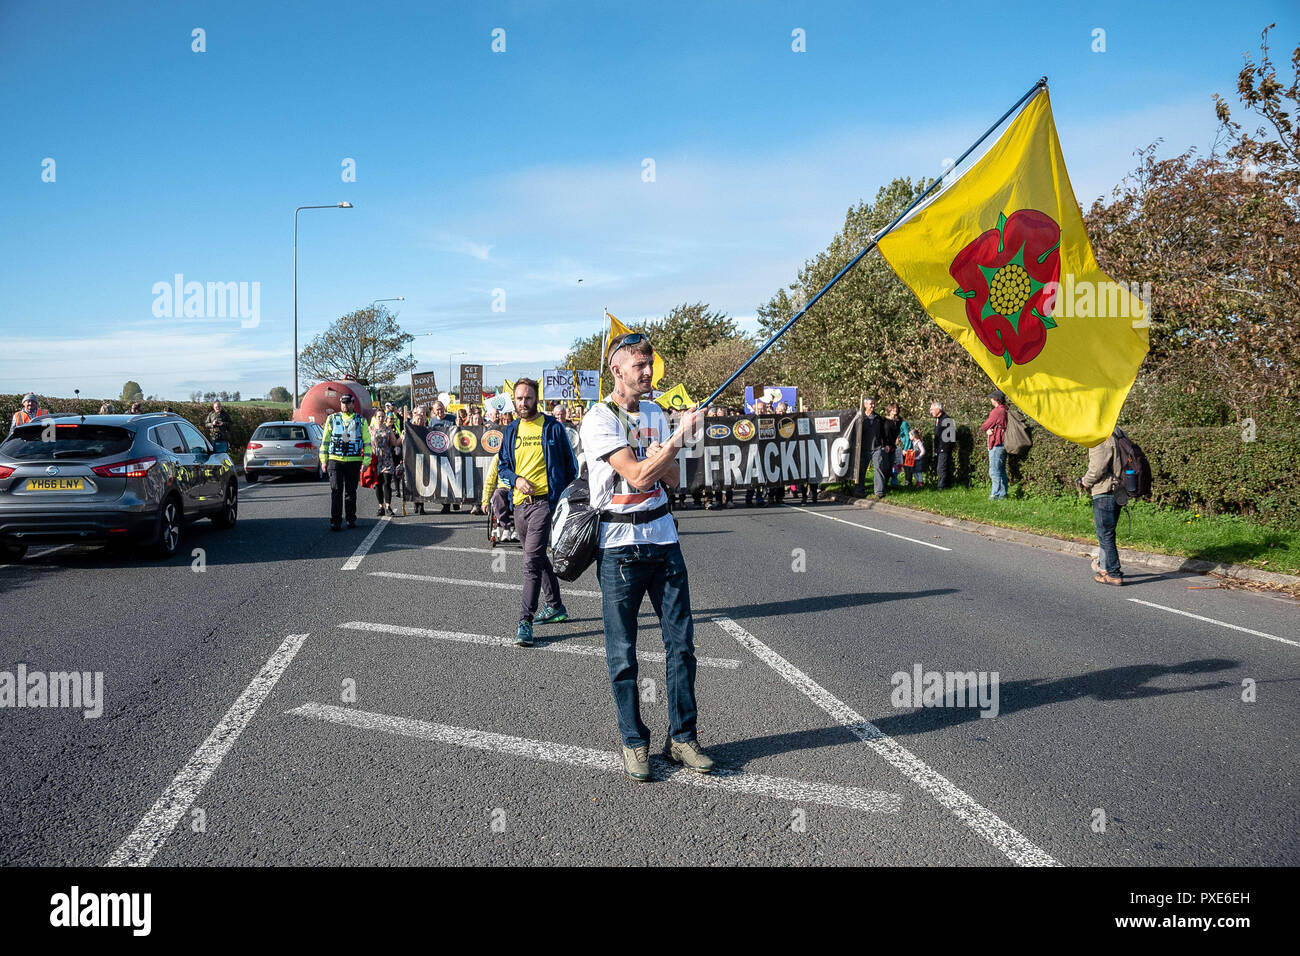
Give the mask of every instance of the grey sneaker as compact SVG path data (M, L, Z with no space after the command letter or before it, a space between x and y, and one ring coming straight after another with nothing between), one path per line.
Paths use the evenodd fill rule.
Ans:
M648 782L651 778L648 750L648 746L644 745L633 748L622 746L623 767L627 776L639 782Z
M711 772L715 766L714 761L703 752L697 740L693 739L683 743L675 741L670 737L665 743L664 756L673 762L682 764L692 771L703 774Z

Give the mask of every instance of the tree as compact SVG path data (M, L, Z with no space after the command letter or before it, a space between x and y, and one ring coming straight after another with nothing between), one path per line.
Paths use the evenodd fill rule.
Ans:
M669 367L669 376L673 377L673 368L680 365L690 353L700 351L720 341L740 338L740 333L734 320L722 312L710 312L708 303L698 302L694 304L684 303L674 307L663 319L647 324L647 330L656 349Z
M1139 151L1140 166L1115 190L1108 202L1095 201L1085 220L1101 266L1117 278L1148 285L1151 353L1144 370L1169 397L1199 395L1202 408L1188 424L1222 424L1213 417L1215 407L1246 417L1291 407L1300 399L1300 177L1300 135L1289 119L1300 105L1300 45L1291 56L1294 76L1286 87L1277 79L1267 44L1269 27L1264 30L1260 63L1247 59L1236 84L1242 103L1267 124L1245 134L1222 97L1214 97L1221 130L1214 151L1200 159L1192 149L1170 159L1156 159L1156 144Z
M407 356L408 346L415 338L402 330L386 307L380 305L354 311L335 321L326 331L315 337L301 353L300 364L307 375L318 380L337 379L349 374L364 385L393 383L400 374L411 371L416 363Z
M126 403L144 401L144 394L142 389L138 382L127 380L123 386L121 393L120 400Z
M199 391L192 391L189 396L191 403L198 403L202 398L202 393Z
M289 402L292 396L290 392L287 388L280 386L271 388L268 394L268 399L275 402Z

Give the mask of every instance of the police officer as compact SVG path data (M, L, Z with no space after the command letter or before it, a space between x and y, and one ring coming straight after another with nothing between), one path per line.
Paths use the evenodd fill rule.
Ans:
M341 411L327 417L321 447L321 467L328 471L331 491L331 531L340 531L345 508L348 529L356 527L356 507L357 489L362 468L369 465L372 457L370 429L362 416L354 411L355 398L349 391L340 396Z

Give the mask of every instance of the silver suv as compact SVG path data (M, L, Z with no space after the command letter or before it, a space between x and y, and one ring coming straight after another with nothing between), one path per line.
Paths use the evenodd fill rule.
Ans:
M171 557L179 551L181 528L186 523L208 516L218 528L232 528L238 518L237 474L229 454L218 452L192 423L171 412L130 415L61 415L41 418L13 429L0 445L0 562L21 560L30 544L61 542L106 542L111 546L150 545L161 558Z

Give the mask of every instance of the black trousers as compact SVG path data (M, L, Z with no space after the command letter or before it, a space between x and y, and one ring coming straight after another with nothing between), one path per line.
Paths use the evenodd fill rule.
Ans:
M936 487L941 490L948 488L951 483L951 453L941 448L935 453Z
M348 523L356 523L357 491L362 464L360 461L352 462L345 462L330 460L327 465L331 492L331 524L340 525L345 512Z

